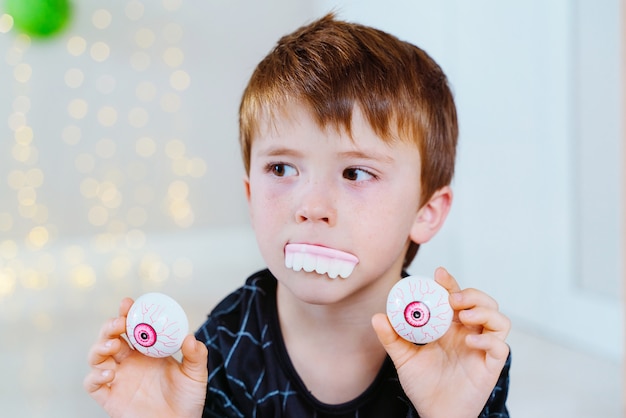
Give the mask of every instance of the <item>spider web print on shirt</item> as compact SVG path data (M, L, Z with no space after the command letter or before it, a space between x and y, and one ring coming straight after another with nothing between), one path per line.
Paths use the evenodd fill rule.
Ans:
M380 417L417 418L418 414L408 400L401 387L391 360L387 358L375 380L365 392L352 401L337 405L330 405L320 402L309 392L292 365L284 345L276 311L276 280L267 269L250 276L244 285L221 301L196 333L196 338L205 343L209 351L209 375L204 417L237 418L241 417L264 418L290 417L305 418L376 418ZM504 404L508 388L508 363L488 403L479 418L496 418L509 417Z

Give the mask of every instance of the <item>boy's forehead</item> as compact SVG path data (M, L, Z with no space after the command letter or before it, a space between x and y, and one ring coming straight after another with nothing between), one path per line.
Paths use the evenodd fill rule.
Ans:
M259 130L252 138L250 145L250 157L253 162L257 158L285 156L322 155L326 152L331 152L332 158L378 161L388 166L392 166L401 161L410 161L410 165L421 166L421 152L418 145L413 141L399 140L397 136L392 138L383 138L377 134L358 108L354 113L350 132L343 128L329 124L320 126L314 119L314 115L305 109L291 109L263 119L263 123L258 126Z
M321 120L309 106L297 103L290 103L270 110L266 109L259 115L256 132L253 139L260 137L272 137L280 134L284 130L296 131L316 129L327 134L338 134L342 136L347 136L350 140L358 142L359 137L365 132L374 133L381 141L390 145L397 141L405 140L413 142L399 134L395 121L390 121L388 129L382 134L370 123L358 104L354 105L351 112L343 118L328 118L328 120Z

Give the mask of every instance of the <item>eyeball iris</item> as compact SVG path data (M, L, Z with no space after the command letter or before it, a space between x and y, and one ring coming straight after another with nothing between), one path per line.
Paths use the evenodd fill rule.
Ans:
M134 330L134 336L137 343L144 347L150 347L154 345L157 341L157 334L153 327L145 323L141 323L136 326Z
M405 319L408 324L414 327L421 327L427 324L430 318L430 312L427 306L423 302L419 301L414 301L407 305L405 309L404 314Z

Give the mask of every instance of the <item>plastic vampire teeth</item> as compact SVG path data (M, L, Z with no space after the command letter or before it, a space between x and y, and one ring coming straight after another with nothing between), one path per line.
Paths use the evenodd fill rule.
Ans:
M359 260L356 256L342 251L326 247L316 245L300 244L287 244L285 247L285 266L297 272L303 270L307 272L315 272L319 274L327 274L330 278L334 279L338 277L347 278L353 271Z
M389 292L387 304L387 315L397 334L406 340L418 344L425 344L436 340L443 336L450 326L454 312L449 303L449 294L446 289L430 278L414 276L408 276L397 282Z
M130 308L126 322L126 334L132 346L137 350L147 356L160 358L170 356L180 350L182 343L188 332L188 319L182 307L172 298L161 293L148 293L139 297Z

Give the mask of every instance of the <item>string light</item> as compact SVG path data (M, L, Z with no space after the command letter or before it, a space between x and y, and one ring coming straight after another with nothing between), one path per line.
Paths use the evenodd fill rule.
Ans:
M184 93L192 87L192 79L181 44L185 33L179 22L167 22L156 29L147 18L146 8L162 9L161 13L174 13L181 9L184 0L163 0L158 3L128 0L116 11L113 6L96 8L90 14L91 31L83 29L67 34L60 47L65 55L68 67L60 74L61 85L67 91L58 98L65 121L57 132L42 129L32 109L34 100L33 86L48 75L40 65L28 60L33 40L23 34L16 34L4 57L4 64L10 68L14 89L12 108L4 117L13 139L7 148L11 161L0 178L14 195L13 203L0 210L0 232L11 239L0 240L0 298L13 297L19 289L38 291L64 283L77 290L87 291L98 284L99 275L118 281L138 275L146 284L159 285L171 279L188 280L193 275L193 262L186 258L178 258L169 264L158 254L146 252L150 237L146 231L163 220L179 228L190 228L197 221L191 198L195 180L206 175L208 164L187 147L183 139L168 137L170 132L155 132L150 123L163 118L171 118L176 129L181 126L179 113L184 105ZM71 221L92 237L87 245L66 247L61 254L52 251L67 222L58 218L61 213L47 201L47 180L51 178L40 162L41 138L62 145L63 159L73 165L74 175L66 185L67 193L76 193L83 202L70 213L83 215ZM12 32L13 24L10 15L0 14L0 33ZM104 269L93 264L93 253L110 255ZM120 24L126 24L131 42L119 45ZM69 269L64 282L51 280L64 269ZM118 94L130 90L130 101L118 102ZM48 326L43 312L36 320L42 329ZM153 182L155 171L159 173L160 185ZM27 255L35 259L35 263L23 261ZM134 258L133 251L143 255L139 261Z

